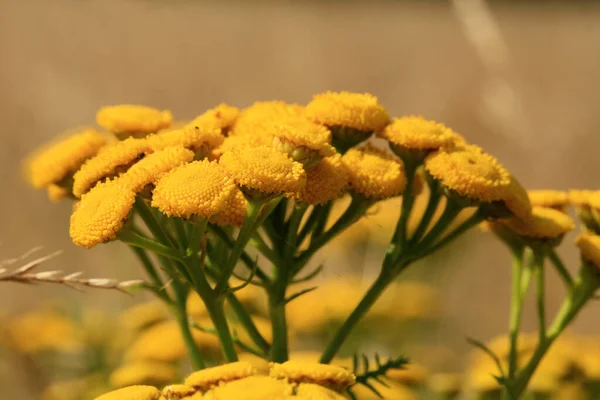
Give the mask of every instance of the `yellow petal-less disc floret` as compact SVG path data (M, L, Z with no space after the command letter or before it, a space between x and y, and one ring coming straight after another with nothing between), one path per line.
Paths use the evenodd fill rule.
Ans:
M143 156L151 151L146 140L142 139L128 138L129 139L104 147L95 157L88 159L74 175L73 194L78 198L91 189L95 184L103 179L117 175L126 170Z
M138 105L117 105L102 107L97 113L96 118L99 125L118 135L128 135L153 133L169 127L172 123L173 117L170 111L166 110L162 111L158 109L150 107Z
M282 101L264 101L257 102L242 111L235 122L230 131L230 135L247 135L254 136L266 133L268 126L274 123L285 123L287 120L300 118L304 116L304 108L296 104L289 104Z
M530 201L533 206L537 206L553 208L558 209L562 211L569 203L569 197L568 193L564 191L550 190L528 190L528 196Z
M266 194L290 192L298 192L303 188L306 182L306 175L302 165L294 161L286 155L270 147L262 146L251 148L236 148L222 155L219 162L242 189L248 189Z
M342 162L342 158L340 154L336 154L322 159L317 166L306 171L307 178L305 187L298 193L292 194L295 198L308 204L322 204L335 199L341 196L348 183L348 171L346 165Z
M137 385L139 386L131 386L112 391L108 393L101 395L94 400L158 400L161 395L160 391L156 388L151 386Z
M205 112L195 118L187 124L187 126L194 127L199 127L211 129L219 129L226 132L235 122L240 113L240 109L221 103L216 107Z
M400 146L407 149L416 150L436 150L443 146L451 145L460 136L444 125L431 120L427 120L420 116L408 116L400 118L395 118L384 130L381 134L381 137L385 138L393 145Z
M211 218L211 222L221 226L231 225L232 226L240 226L242 225L246 215L248 202L241 191L236 187L233 194L229 199L224 209Z
M325 126L317 124L303 118L299 118L285 123L275 123L271 131L274 138L273 144L275 148L288 154L295 160L301 162L306 166L316 163L323 157L332 156L336 152L335 148L331 145L331 133Z
M295 399L310 400L344 400L348 398L330 389L316 384L306 383L300 383L295 390L295 394L293 397L289 397L289 400Z
M232 381L218 386L206 393L205 398L212 400L280 400L294 399L290 397L293 393L294 387L283 381L270 378L266 376L251 376L245 378Z
M187 126L179 129L148 136L147 139L150 147L155 151L167 148L167 147L176 146L184 147L193 151L197 154L197 158L203 158L209 155L211 151L219 146L223 143L224 137L221 133L221 129L204 127Z
M595 192L591 190L584 190L572 189L568 191L568 196L569 204L576 207L590 207L590 198Z
M533 207L531 217L527 219L521 219L517 217L513 217L499 222L508 227L517 234L524 237L540 239L549 239L562 237L562 236L575 228L575 223L567 214L551 208L541 207Z
M158 151L147 156L132 166L120 179L125 179L130 183L133 190L137 192L141 190L147 185L154 184L159 180L167 173L175 168L194 160L194 152L183 147L169 147L165 149Z
M157 208L166 215L185 218L189 218L195 215L205 218L209 218L224 210L234 193L236 187L232 179L227 176L219 164L213 161L201 160L177 168L166 175L157 183L153 193L152 206Z
M434 178L440 180L442 184L459 195L469 199L484 202L502 201L506 199L511 185L511 175L494 157L484 152L479 147L468 145L434 152L425 158L425 168Z
M276 379L284 379L294 383L312 383L316 384L337 390L341 390L355 383L356 376L344 368L332 365L315 363L292 361L288 361L281 364L275 363L270 363L270 376Z
M135 193L130 186L117 179L112 181L101 183L85 194L75 208L70 220L70 235L72 240L76 245L87 248L115 239L118 233L127 219L135 201Z
M94 156L105 143L105 139L103 135L93 130L84 130L86 131L61 139L42 148L29 157L26 163L28 178L33 186L37 188L42 188L54 183L57 183L76 171L87 159Z
M193 373L185 379L185 384L200 390L207 390L222 383L233 381L255 375L255 371L251 364L247 362L234 362L231 363L201 370Z
M120 318L121 322L129 329L133 331L137 331L157 323L165 320L169 317L169 313L163 302L158 300L154 300L134 305L121 313Z
M361 149L350 149L342 158L343 163L345 164L349 173L349 188L355 192L369 199L380 200L400 195L403 191L406 185L406 179L402 163L390 154L371 145L368 145Z
M314 96L312 100L306 107L306 114L309 119L329 127L346 127L365 132L375 132L383 130L389 122L389 115L383 106L378 103L378 99L374 96L370 94L352 93L343 91L341 92L328 92L320 94Z
M150 384L160 386L171 382L177 378L177 369L172 365L168 363L152 361L136 361L119 367L113 371L109 378L110 384L114 387L122 387L145 384Z
M503 200L504 205L515 217L522 219L526 219L530 218L532 211L532 206L527 192L516 178L510 173L510 182Z
M199 394L199 396L193 398L202 399L202 395L199 391L198 393L195 388L182 384L172 384L174 385L169 385L165 387L162 391L162 396L167 400L178 400L187 399L193 395Z
M50 184L47 188L48 198L53 202L58 202L63 199L69 196L70 195L70 191L66 188L55 184Z
M580 249L582 257L586 260L591 262L596 266L600 267L600 236L593 234L589 233L585 233L578 236L576 240L576 246Z

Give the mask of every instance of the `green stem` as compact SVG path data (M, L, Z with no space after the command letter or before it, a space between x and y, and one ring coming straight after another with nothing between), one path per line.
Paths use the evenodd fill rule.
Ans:
M161 278L152 261L144 249L130 245L129 246L132 251L133 251L144 268L146 272L157 289L155 292L165 303L169 304L173 303L169 295L164 289L164 284Z
M540 342L546 337L546 322L545 299L544 265L544 260L545 256L542 252L534 251L534 269L536 292L536 299L539 329L538 335L539 333Z
M418 253L425 251L427 253L428 246L429 248L455 219L462 209L463 208L455 203L449 198L447 198L447 202L443 212L439 219L432 228L416 246Z
M232 308L236 315L239 321L255 344L260 348L264 355L269 353L270 349L270 345L265 339L259 331L241 302L237 298L234 293L229 293L227 296L227 301Z
M152 213L152 211L146 202L142 198L137 197L134 204L134 209L142 219L150 231L155 237L157 240L165 245L170 245L175 247L175 244L171 238L156 219Z
M298 245L301 245L308 235L313 229L316 223L319 218L319 213L321 212L323 205L314 205L305 223L299 233L297 239Z
M185 226L183 220L179 218L171 218L172 223L176 233L178 242L178 247L181 249L186 249L188 246L188 238Z
M178 250L164 245L159 242L153 240L140 235L128 229L123 229L118 234L117 238L121 241L128 244L128 245L148 250L172 259L179 260L183 259L183 254Z
M271 348L271 361L281 363L287 361L289 356L288 351L288 336L286 319L285 300L285 291L282 291L280 287L272 290L269 293L269 311L272 327L273 342Z
M250 242L267 260L274 264L280 263L279 256L274 250L270 248L266 242L263 239L259 232L255 231Z
M177 308L176 317L184 342L193 367L196 370L204 369L206 365L202 356L197 346L191 331L186 308L186 298L185 294L178 290L176 294L177 299L176 304Z
M353 329L375 303L390 283L395 277L397 273L391 273L387 270L383 270L368 290L356 308L352 312L330 341L321 357L320 362L327 364L333 359Z
M444 237L437 243L431 247L425 250L425 254L430 254L435 252L439 250L467 231L480 223L484 220L484 217L481 210L478 210L458 227L453 231L449 234Z
M432 179L429 185L430 193L427 206L419 223L409 242L412 245L416 244L422 237L425 233L433 217L441 199L442 198L439 190L438 189L438 182Z
M521 294L521 280L523 269L523 258L524 250L522 247L519 251L514 251L512 255L513 260L512 265L512 279L511 300L509 326L510 349L509 352L509 379L513 378L516 372L517 366L517 360L518 338L522 313L523 301Z
M327 225L328 220L333 206L333 201L331 201L319 206L320 210L318 214L318 217L313 230L313 234L311 240L311 246L313 240L319 237L324 231Z
M407 225L415 199L412 193L412 189L416 168L412 166L414 164L405 164L407 179L407 183L403 194L401 212L389 245L383 262L384 266L394 263L398 256L402 251L406 252L407 242Z
M571 288L573 285L573 279L570 274L566 267L559 256L553 248L548 254L550 260L561 278L567 287L567 288Z

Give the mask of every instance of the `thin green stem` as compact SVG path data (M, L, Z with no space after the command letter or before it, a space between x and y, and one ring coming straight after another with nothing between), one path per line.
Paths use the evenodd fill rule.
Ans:
M168 293L165 291L164 284L161 278L152 261L144 249L130 245L128 245L135 254L147 273L152 282L156 286L157 290L155 292L165 303L169 304L173 303Z
M269 353L270 349L270 345L258 330L249 314L234 293L229 293L227 296L227 301L232 308L236 315L238 320L242 325L255 344L259 347L263 354L263 356Z
M302 227L298 235L297 240L299 246L302 244L308 235L313 229L319 217L319 213L320 213L323 207L322 205L314 205L306 221Z
M534 250L534 269L536 292L536 299L539 327L538 327L540 342L546 337L546 321L545 298L544 266L545 254Z
M179 290L176 296L176 304L177 308L176 317L187 351L191 361L192 367L196 370L204 369L206 365L202 356L197 346L191 331L186 308L186 295Z
M467 231L480 223L484 220L484 216L481 210L478 210L458 227L449 234L444 237L438 242L431 247L425 250L425 254L430 254L435 252L439 250Z
M170 245L175 248L175 244L171 238L168 234L156 219L147 203L141 198L137 197L134 204L134 209L142 219L150 231L155 237L157 240L165 245Z
M416 252L420 253L424 251L428 252L427 250L445 231L462 209L463 208L455 203L449 198L447 198L447 202L441 216L432 228L416 246Z
M324 231L327 226L327 224L333 205L333 201L331 201L319 206L320 208L317 221L316 221L311 239L311 246L313 240L319 237Z
M291 260L295 254L297 246L298 230L303 217L305 212L306 212L307 206L306 204L296 203L293 210L289 220L287 224L287 233L285 242L283 256L284 254L284 259Z
M436 180L431 180L429 184L430 192L427 206L419 223L409 242L411 246L415 244L420 240L427 230L442 197L438 188L438 184Z
M269 246L264 240L258 231L255 231L250 242L267 260L274 264L280 263L279 255L272 249Z
M523 269L523 260L524 250L522 247L519 251L514 251L512 255L512 279L511 300L509 324L509 336L510 340L509 361L509 370L508 368L509 379L512 379L516 373L517 367L517 359L518 339L522 314L523 300L521 296L521 280Z
M553 248L548 254L549 259L563 281L567 288L571 288L573 285L573 279L570 274L568 270L562 261L560 257Z
M173 217L175 218L170 218L176 234L178 243L178 247L183 250L188 247L188 238L185 226L185 222L182 219Z
M118 239L123 242L131 246L141 248L172 259L179 260L183 259L183 254L178 250L164 245L156 241L140 235L128 229L123 229L118 234Z

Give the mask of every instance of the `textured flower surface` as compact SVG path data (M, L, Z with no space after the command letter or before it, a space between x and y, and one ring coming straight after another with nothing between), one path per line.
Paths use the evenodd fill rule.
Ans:
M154 184L164 176L168 172L175 168L193 160L194 156L193 152L183 147L169 147L162 150L158 151L147 156L133 165L121 178L131 184L131 188L136 192L141 190L147 185Z
M293 397L291 395L288 399L322 400L343 400L348 398L330 389L317 384L307 383L300 383L295 389L295 393Z
M507 198L511 181L511 175L494 157L484 152L477 146L468 145L445 150L436 151L428 156L425 161L425 166L428 172L436 179L440 180L444 186L464 197L484 202L501 201Z
M135 361L121 366L114 370L110 376L110 382L113 387L121 387L144 384L163 385L173 381L178 377L177 369L169 363L153 361Z
M148 136L147 139L149 145L154 151L164 149L168 147L175 146L184 147L198 153L202 156L206 156L215 148L222 144L224 139L220 129L215 128L197 127L186 126L184 128L172 130L166 132Z
M151 151L146 140L142 139L128 138L126 140L104 147L95 157L88 159L74 175L73 194L78 198L88 191L99 181L105 178L117 175L128 168L146 154Z
M331 145L331 132L325 126L317 124L303 118L297 118L284 123L275 123L271 131L279 148L290 148L289 154L296 149L304 148L315 151L321 156L330 156L335 154L335 150Z
M431 120L427 120L419 116L406 116L408 117L397 118L392 121L384 130L380 135L393 144L409 149L422 150L436 150L443 146L451 144L460 139L460 136L442 124Z
M232 226L241 226L245 218L248 203L242 192L236 187L234 190L234 194L230 197L224 209L220 212L216 214L211 218L211 222L223 226L231 225Z
M374 96L370 94L351 93L343 91L341 92L328 92L320 94L314 96L312 101L306 107L306 114L309 119L329 127L347 127L361 131L367 132L380 131L389 123L389 115L383 106L378 103L378 99Z
M207 390L222 383L237 380L254 375L256 372L250 363L246 362L235 362L198 371L196 371L185 379L185 384L194 388L203 390Z
M212 400L285 400L293 394L293 386L281 380L277 380L264 376L250 376L245 378L229 382L216 387L212 390L206 393L205 398Z
M163 390L162 395L168 400L177 400L187 398L197 393L196 389L192 387L182 384L175 384L166 386ZM203 397L199 397L200 400Z
M593 234L589 233L585 233L578 236L576 240L576 244L580 250L583 258L588 261L592 262L596 266L600 267L600 236Z
M140 386L130 386L107 393L100 396L94 400L158 400L161 395L160 391L154 387L148 386L138 385Z
M528 196L530 201L533 206L549 207L552 208L562 209L568 205L569 205L569 195L566 191L548 190L528 190Z
M317 166L306 171L306 185L300 192L292 194L294 197L309 204L322 204L335 199L341 196L348 183L348 170L346 166L342 161L341 155L337 154L322 159Z
M235 192L236 187L232 179L227 176L219 164L213 161L201 160L177 168L166 175L157 183L153 193L152 205L168 216L189 218L195 215L205 218L209 218L222 211L226 208Z
M390 154L371 145L368 145L361 149L351 149L342 157L342 161L346 166L349 173L349 188L355 192L369 199L380 200L400 195L406 186L406 179L402 163Z
M277 379L285 379L291 382L298 383L311 383L335 389L336 390L341 390L355 383L356 376L344 368L333 365L293 361L288 361L281 364L275 363L270 363L270 376Z
M173 117L170 111L166 110L163 111L150 107L138 105L116 105L102 107L97 113L96 119L99 125L116 134L123 134L150 133L157 132L158 130L167 128L171 125Z
M165 305L161 301L155 300L153 301L149 301L134 305L120 314L120 319L124 326L133 331L137 331L164 320L169 317L169 312Z
M266 128L274 123L285 123L286 120L293 119L297 119L304 116L304 108L296 104L289 104L282 101L265 101L255 103L241 112L231 130L231 135L250 135L252 136L259 135L265 132Z
M238 108L222 103L216 107L207 111L195 118L187 124L187 126L194 127L199 127L211 129L227 130L233 125L240 113Z
M233 178L237 184L246 188L269 194L273 193L298 192L303 188L306 182L306 175L302 165L274 149L265 146L250 148L236 148L222 155L219 162Z
M53 202L58 202L63 199L69 196L70 195L70 191L68 189L58 185L54 184L50 184L47 188L47 190L48 198Z
M90 191L82 196L81 200L76 206L70 219L70 235L72 240L76 245L88 248L115 239L129 215L135 201L135 193L128 184L124 183L117 179L99 184Z
M526 219L522 219L515 217L501 221L501 223L507 226L516 233L521 236L533 238L544 239L557 238L562 236L575 228L575 223L568 215L555 209L543 207L532 207L532 217Z
M42 148L36 152L27 160L26 165L28 177L32 185L37 188L42 188L61 181L70 174L74 172L89 158L94 156L105 143L105 139L103 135L93 130L85 130L85 131L61 139Z

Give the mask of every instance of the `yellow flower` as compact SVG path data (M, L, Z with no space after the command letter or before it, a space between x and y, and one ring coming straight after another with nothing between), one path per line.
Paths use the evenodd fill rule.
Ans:
M284 379L294 383L312 383L316 384L337 390L341 390L355 383L356 376L344 368L337 366L325 364L292 361L288 361L281 364L275 363L270 363L270 376L276 379Z
M104 147L95 157L88 159L74 175L73 194L78 198L88 191L98 182L106 178L116 176L120 173L125 171L133 164L150 151L147 141L140 139L128 138L126 140Z
M376 131L381 131L389 122L389 115L383 106L379 104L377 98L370 94L352 93L344 91L340 92L328 92L320 94L314 96L312 101L306 107L306 114L308 118L314 121L330 127L346 127L361 131L370 133Z
M258 375L268 375L269 371L269 366L268 361L256 355L249 353L244 352L237 355L240 362L245 362L250 363Z
M343 162L340 153L335 155L324 158L317 164L317 166L306 171L306 185L300 192L292 194L292 196L308 204L322 204L335 199L341 196L348 183L348 170L346 166Z
M75 208L70 220L70 235L72 240L76 245L87 248L115 239L129 215L135 201L135 193L130 186L117 179L96 185L92 190L85 194Z
M510 177L510 182L505 196L503 202L505 207L515 216L522 219L530 219L532 212L532 206L527 192L521 185L517 179L511 174Z
M403 281L392 284L374 306L370 313L372 317L379 317L389 319L390 317L400 319L430 319L440 315L440 301L439 294L436 288L428 284L416 281Z
M141 333L129 347L125 357L128 360L151 360L169 362L180 360L185 357L187 353L180 329L176 321L170 320L154 325ZM220 348L219 342L215 335L194 329L192 333L195 341L202 351L212 351L217 352ZM198 321L201 326L207 321Z
M79 400L86 397L89 393L91 382L85 378L78 378L80 379L63 380L51 383L50 385L45 388L40 397L41 400Z
M277 380L264 376L250 376L245 378L232 381L218 386L206 393L205 398L213 400L286 400L294 397L286 397L292 395L293 391L293 386L283 381Z
M162 395L168 400L172 400L187 399L188 397L197 394L196 390L192 387L186 385L180 384L176 384L172 385L167 385L162 391ZM198 399L202 399L201 393Z
M120 319L127 328L133 331L137 331L159 322L163 321L169 317L169 313L162 301L155 300L138 304L131 307L126 310L120 315Z
M23 314L7 322L3 328L5 335L10 346L23 353L34 353L49 350L71 352L81 350L83 345L82 341L81 334L74 324L70 320L54 311L45 310Z
M533 206L538 206L552 208L557 209L562 212L566 206L569 205L569 195L566 191L546 190L528 190L528 196L530 201Z
M204 303L200 297L195 291L191 291L187 298L186 307L187 314L195 318L204 317L208 316L208 312L206 308Z
M70 191L68 189L58 185L54 184L50 184L47 188L47 191L49 199L53 202L57 202L69 196L70 195Z
M194 127L201 127L211 129L219 129L226 132L235 122L240 113L239 109L222 103L216 107L205 112L197 117L187 124L187 126Z
M590 206L590 198L594 193L594 191L588 190L580 190L572 189L568 191L568 200L570 205L578 207L586 207Z
M302 165L276 150L265 146L250 148L236 148L222 155L219 162L232 177L241 188L268 194L300 191L306 183L306 175Z
M289 119L296 119L304 116L304 108L296 104L288 104L282 101L268 101L264 102L257 102L242 111L231 129L230 135L245 135L256 136L264 134L267 126L277 122L282 123Z
M387 370L386 376L390 379L396 382L409 386L419 386L423 385L426 381L428 377L429 373L426 368L418 364L411 363L401 368Z
M263 134L251 135L236 135L227 137L220 147L216 148L213 152L213 156L218 159L225 153L239 149L244 149L263 146L273 147L273 136L265 133Z
M395 118L385 129L380 136L388 140L392 145L411 150L436 150L441 147L453 144L456 139L461 137L445 125L431 120L426 120L420 116L407 116L400 118Z
M416 393L404 386L397 383L386 380L385 385L377 382L372 382L372 384L383 397L384 399L405 400L415 400L419 399ZM352 387L352 392L361 400L380 400L381 398L370 389L363 385L358 384Z
M178 167L163 177L157 184L153 192L152 205L168 216L187 218L194 216L199 216L203 218L209 218L225 209L234 193L236 187L232 179L226 175L224 171L218 163L205 160L202 160Z
M590 262L599 267L600 267L600 236L593 234L589 233L585 233L578 236L576 240L576 246L580 249L582 257L586 260Z
M159 400L161 394L159 390L151 386L146 386L141 385L137 386L131 386L109 392L98 397L94 400Z
M307 168L311 168L316 164L324 157L335 155L336 150L331 144L331 133L326 127L314 123L306 119L299 119L301 118L281 123L275 123L270 131L271 131L274 138L273 145L278 150L288 154L294 160L300 162Z
M463 383L463 379L461 375L456 373L437 373L429 377L428 383L428 387L431 392L449 396L456 395L461 392Z
M135 361L119 367L112 372L109 379L112 386L117 387L121 387L144 384L163 385L177 378L177 369L172 365L167 363L152 361Z
M540 239L546 239L559 238L575 228L574 222L569 216L564 213L551 208L539 207L532 207L532 217L525 219L514 217L504 220L497 221L502 224L508 227L517 234L524 237Z
M96 119L99 125L118 135L123 135L146 134L156 132L161 129L167 128L171 125L173 117L170 111L166 110L162 111L154 108L137 105L116 105L102 107L97 113Z
M42 148L30 156L26 162L26 166L28 178L33 186L37 188L42 188L61 181L73 173L89 158L94 156L105 143L105 138L99 133L93 130L86 130L82 132L59 140Z
M349 173L349 188L355 192L369 199L380 200L400 195L406 186L406 179L402 163L386 152L378 149L371 145L367 145L362 149L350 149L342 158L343 163L345 164Z
M121 179L126 179L131 185L132 190L136 192L140 191L147 185L154 184L159 180L167 173L175 168L187 163L193 160L194 156L193 152L182 147L169 147L165 149L158 151L147 156L135 164L123 175Z
M246 215L247 207L248 202L241 191L236 187L234 190L234 194L230 197L224 210L212 217L211 222L221 226L231 225L240 227L242 225Z
M201 370L193 373L185 379L185 385L193 387L202 390L207 390L222 383L233 381L255 375L256 372L250 363L246 362L235 362Z
M183 147L193 151L198 159L206 158L211 152L211 151L221 145L225 139L220 129L203 127L193 127L187 126L181 129L173 130L148 136L147 139L149 146L155 151L174 146Z
M295 390L295 395L288 398L291 399L320 400L344 400L348 398L334 391L322 386L316 384L306 383L300 383Z

